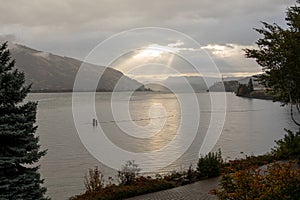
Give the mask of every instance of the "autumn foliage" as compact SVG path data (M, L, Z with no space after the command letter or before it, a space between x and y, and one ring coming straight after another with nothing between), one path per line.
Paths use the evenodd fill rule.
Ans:
M300 200L300 169L294 161L290 161L287 163L281 163L275 162L267 166L267 168L260 168L252 167L248 169L237 171L233 173L224 175L222 178L220 185L221 185L221 189L214 192L220 200L230 200L232 199L237 200L241 199L246 200L270 200L283 199Z

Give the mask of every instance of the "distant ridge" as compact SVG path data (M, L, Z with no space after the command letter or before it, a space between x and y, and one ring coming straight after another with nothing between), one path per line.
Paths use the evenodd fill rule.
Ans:
M164 83L173 87L176 93L177 92L184 92L188 91L201 92L205 92L207 89L208 88L204 79L200 76L185 76L177 77L169 76L164 82Z
M65 57L45 52L40 51L18 44L9 44L9 46L13 59L15 59L17 68L25 73L27 85L28 84L32 83L32 92L61 92L72 91L76 75L82 63L82 61L73 58ZM126 76L121 72L111 68L107 68L90 64L85 64L89 67L104 72L97 87L97 91L113 91L119 79L121 82L115 90L120 91L135 90L139 87L139 90L144 90L144 86L140 83ZM82 90L88 91L90 89L82 87ZM87 82L88 80L90 77L87 77Z
M239 86L239 84L248 84L250 77L252 79L254 88L256 90L263 90L264 88L256 79L254 74L253 76L241 77L230 77L226 78L222 81L215 82L212 86L209 87L208 91L215 92L225 92L223 91L230 92L236 92Z

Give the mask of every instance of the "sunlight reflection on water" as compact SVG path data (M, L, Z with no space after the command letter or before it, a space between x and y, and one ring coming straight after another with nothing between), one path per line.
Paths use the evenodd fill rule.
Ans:
M39 100L37 121L39 126L37 132L40 137L40 142L43 149L48 149L48 153L41 161L41 172L48 190L53 199L65 199L84 190L83 179L84 174L88 169L98 165L103 171L106 177L111 176L114 178L116 171L102 165L88 153L80 141L75 129L74 122L72 118L71 93L60 93L58 94L31 94L27 99L34 100ZM231 93L227 93L227 114L224 128L221 136L214 149L222 148L223 158L234 158L244 156L239 153L244 151L244 154L260 154L269 151L274 145L274 140L280 139L284 134L283 128L293 128L287 108L281 107L279 103L274 103L271 101L240 98ZM111 93L97 93L96 100L97 114L102 127L108 132L107 137L117 145L129 151L145 152L159 149L169 143L176 135L180 121L181 113L177 99L172 94L154 93L136 93L130 102L132 118L137 125L142 126L147 126L151 120L151 116L148 111L154 105L163 105L166 113L153 109L159 113L152 113L152 123L160 126L161 121L165 121L162 129L153 136L145 139L135 138L129 135L123 134L113 120L111 113L107 112L110 105L109 99ZM173 170L186 169L191 163L195 165L197 161L199 149L203 138L203 134L207 129L211 114L209 96L207 93L199 93L198 96L200 103L200 123L198 133L195 140L186 153L175 162L160 171L165 172ZM150 157L145 161L153 164L158 163L165 158L162 154L161 157ZM91 126L91 119L87 119L87 126ZM183 147L178 143L176 148L179 150ZM188 130L185 130L185 137L189 136ZM217 93L212 93L212 95L220 95ZM162 114L161 119L158 114ZM119 123L128 123L125 121ZM220 106L218 109L223 110Z

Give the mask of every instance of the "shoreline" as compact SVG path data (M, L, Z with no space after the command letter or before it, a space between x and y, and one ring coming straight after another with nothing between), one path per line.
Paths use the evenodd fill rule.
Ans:
M242 94L238 94L235 96L242 97L252 99L270 100L273 100L274 99L273 95L272 95L266 92L268 91L265 90L255 90L253 91L248 94L240 95Z

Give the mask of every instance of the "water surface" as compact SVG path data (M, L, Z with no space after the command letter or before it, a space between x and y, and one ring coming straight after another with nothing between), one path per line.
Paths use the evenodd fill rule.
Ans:
M104 166L87 152L80 140L75 127L72 112L72 93L64 93L48 94L30 94L28 99L39 101L37 119L39 136L42 149L48 149L47 155L42 158L40 170L45 181L45 185L48 189L48 194L54 199L64 199L84 191L83 177L89 168L99 166L106 177L111 176L115 179L116 171ZM213 150L221 148L224 159L232 159L241 157L245 154L262 154L268 152L274 145L274 140L280 139L284 134L283 128L295 128L290 119L288 107L280 107L280 104L265 100L251 99L237 97L231 93L226 93L227 98L226 111L226 118L222 133ZM182 115L186 117L192 116L188 112L182 113L179 103L175 96L171 94L138 92L131 97L130 106L132 121L117 121L124 124L133 122L140 126L148 126L151 119L154 124L159 124L163 119L164 123L163 129L150 139L142 139L122 134L110 112L110 99L111 93L96 93L96 101L97 115L99 119L99 123L106 133L108 138L116 145L125 150L135 152L147 152L159 149L168 144L176 135ZM193 143L182 157L159 172L164 172L174 170L184 170L191 164L195 165L197 161L200 145L210 122L211 112L210 95L224 95L220 93L197 93L200 104L200 122L197 136ZM166 112L149 114L148 110L154 105L163 105ZM149 157L146 161L152 164L158 163L163 159L168 159L163 157ZM128 103L120 98L118 103ZM91 119L87 117L87 123L91 123ZM188 130L185 130L187 138L189 135ZM182 148L178 143L178 152ZM220 107L220 112L224 109Z

